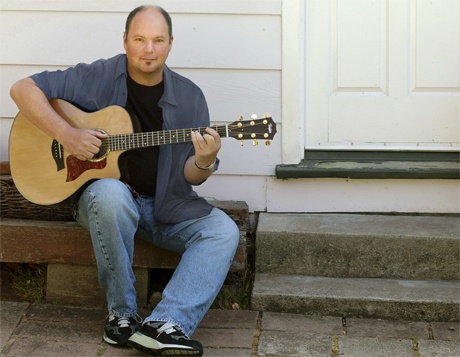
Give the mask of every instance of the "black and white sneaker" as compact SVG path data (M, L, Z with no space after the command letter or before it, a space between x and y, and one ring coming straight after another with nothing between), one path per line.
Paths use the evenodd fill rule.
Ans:
M138 350L150 356L203 356L203 348L200 342L194 340L190 340L187 336L182 333L178 327L173 324L157 321L145 323L138 332L134 333L128 340L128 344Z
M112 345L126 346L129 338L137 331L137 321L136 317L117 317L110 313L106 320L105 329L103 337L104 341Z

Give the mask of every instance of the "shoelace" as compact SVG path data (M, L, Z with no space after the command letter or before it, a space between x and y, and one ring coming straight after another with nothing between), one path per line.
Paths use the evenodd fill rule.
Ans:
M128 327L130 326L130 322L128 317L121 317L120 319L119 317L118 326L121 327ZM137 323L142 323L143 320L142 317L137 314L136 315L135 317L134 317ZM115 319L115 315L111 315L111 319Z
M158 334L164 333L168 334L172 333L176 331L175 325L171 323L164 323L161 327L156 330L160 333Z
M129 327L130 325L129 318L120 318L118 322L119 327Z

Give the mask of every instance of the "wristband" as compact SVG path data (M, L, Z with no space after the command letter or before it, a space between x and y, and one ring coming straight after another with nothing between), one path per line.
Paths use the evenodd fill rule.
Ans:
M202 166L198 165L196 161L195 160L195 165L198 169L206 171L211 170L213 169L215 165L215 160L211 165L207 166Z

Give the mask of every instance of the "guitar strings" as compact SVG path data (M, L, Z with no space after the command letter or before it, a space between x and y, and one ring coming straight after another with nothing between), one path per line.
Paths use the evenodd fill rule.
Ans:
M191 131L197 131L201 134L206 133L206 127L200 127L198 128L176 129L164 131L135 133L117 134L111 135L107 138L102 140L102 143L97 156L102 153L103 156L109 149L114 151L121 150L128 150L138 148L156 146L173 143L187 142L191 141ZM254 128L261 125L261 119L249 124L241 122L236 125L232 124L216 126L209 126L218 132L222 137L233 136L228 134L234 131L242 133L247 128ZM64 150L61 143L59 145L60 150ZM252 135L247 131L245 135ZM243 137L239 139L245 139Z
M198 131L204 135L206 127L202 128L184 129L177 129L165 131L148 132L121 134L117 134L109 137L109 140L102 145L106 146L110 145L112 150L128 149L160 145L164 144L186 142L191 141L191 131ZM225 134L225 127L212 127L221 135Z
M206 127L199 127L201 128L176 129L164 131L135 133L119 134L110 135L108 139L104 139L100 149L105 151L110 147L111 150L121 150L139 148L150 146L155 146L164 144L186 142L191 141L191 131L198 131L202 134L206 133ZM209 126L214 129L221 135L227 135L227 127L230 133L234 130L244 131L245 128L253 128L262 124L256 122L252 126L251 124L231 125Z

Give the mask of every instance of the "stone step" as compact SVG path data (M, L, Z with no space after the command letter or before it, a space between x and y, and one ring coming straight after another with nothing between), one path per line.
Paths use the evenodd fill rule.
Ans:
M448 216L430 216L347 214L292 214L260 213L256 236L256 273L292 274L331 277L357 278L376 278L422 280L460 280L460 225L458 217Z
M460 291L460 281L429 281L365 278L338 278L260 273L256 273L251 302L253 310L264 311L293 313L311 315L323 315L349 317L414 320L429 321L459 321Z

